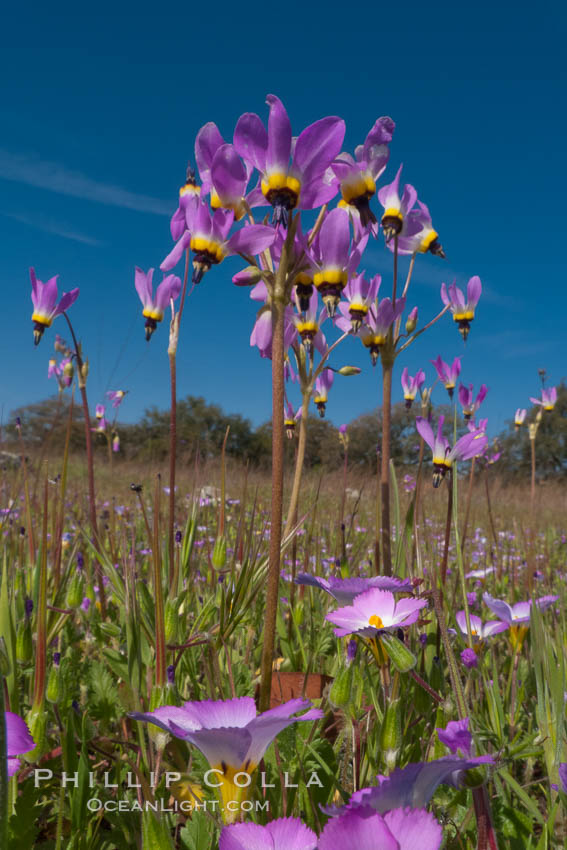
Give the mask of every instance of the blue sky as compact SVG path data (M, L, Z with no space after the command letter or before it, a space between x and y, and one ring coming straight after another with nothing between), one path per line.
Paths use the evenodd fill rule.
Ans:
M566 18L559 3L526 8L510 3L370 5L245 3L207 5L102 3L86 8L73 3L38 4L9 10L1 38L2 128L0 139L0 282L3 304L1 405L4 421L14 408L50 395L47 366L55 334L66 330L60 318L34 350L28 268L32 264L42 280L59 273L61 289L82 288L71 315L90 361L89 396L93 407L107 389L129 389L121 417L132 422L149 406L168 407L167 329L161 325L149 345L145 343L140 304L134 289L134 266L158 266L171 247L169 221L199 127L213 119L229 141L239 114L252 110L267 118L266 93L279 94L290 113L295 133L326 114L339 114L347 121L346 150L360 143L377 116L390 115L397 124L386 178L403 162L404 175L431 209L448 260L420 256L409 301L418 305L423 323L438 310L440 282L480 275L485 290L466 347L447 316L396 364L395 398L401 398L398 379L404 364L413 372L423 364L430 384L434 375L429 359L463 354L463 381L491 387L483 408L493 433L538 391L537 369L545 366L553 383L566 375L564 318L567 313L565 278L565 70L561 60ZM230 281L241 261L231 259L211 271L187 303L178 355L179 396L201 395L260 424L271 415L269 363L248 346L256 305ZM358 341L349 339L332 363L363 366L361 377L336 380L328 407L328 418L339 424L375 407L379 400L379 373ZM392 259L380 240L367 250L362 265L370 273L381 272L388 289Z

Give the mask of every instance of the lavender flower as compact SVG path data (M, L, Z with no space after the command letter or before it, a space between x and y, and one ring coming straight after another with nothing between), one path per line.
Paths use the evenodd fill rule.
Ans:
M154 271L151 267L146 274L142 269L135 267L135 287L143 306L143 315L146 319L145 326L145 338L148 342L157 327L157 323L162 321L168 304L177 298L181 289L181 281L177 276L171 275L166 276L158 286L154 297L152 281Z
M461 370L461 357L455 357L452 366L450 366L442 360L440 354L435 361L431 361L435 368L439 379L444 385L448 392L451 399L453 397L454 389Z
M221 833L219 843L219 850L264 850L314 850L317 846L317 835L298 819L289 817L276 819L263 826L252 822L231 824L224 827Z
M470 322L474 319L476 307L480 298L482 291L481 282L479 276L474 276L469 279L467 286L467 296L466 300L462 291L457 287L455 281L450 285L448 291L445 283L442 283L441 290L441 297L443 302L452 312L454 321L458 323L459 331L466 342L470 328Z
M534 404L542 407L546 411L551 411L554 409L557 399L557 390L555 386L548 389L544 388L542 390L542 395L541 399L532 397L530 397L530 401Z
M406 221L406 216L415 204L417 197L417 191L409 184L405 184L401 199L399 193L399 184L403 166L401 165L393 181L379 190L378 198L384 209L381 223L387 243L395 236L402 236L406 235L410 221Z
M388 146L392 139L395 124L390 117L382 117L377 119L362 145L356 146L354 159L350 154L343 152L333 162L332 169L340 181L340 189L344 203L352 207L360 214L361 226L376 225L377 221L368 203L376 191L376 183L386 167L390 154Z
M384 631L395 631L401 626L407 626L417 621L421 609L427 606L427 600L407 598L396 601L392 592L372 588L354 597L353 604L333 611L326 615L326 619L339 627L334 630L336 637L341 637L352 634L368 637L375 637Z
M407 409L411 408L412 403L415 399L418 392L425 381L425 375L424 371L420 369L413 377L409 375L409 371L407 367L405 367L402 373L401 380L402 387L404 391L404 397Z
M295 209L313 209L331 200L337 192L338 182L329 167L339 152L344 138L345 122L336 116L324 118L312 124L300 133L293 146L291 125L288 115L281 101L275 95L268 95L266 101L270 108L267 132L258 114L246 113L239 118L234 133L234 146L237 152L260 172L262 194L274 210L273 223L286 225L289 211ZM289 163L293 147L293 158Z
M76 288L67 293L63 293L61 299L57 302L58 294L57 281L58 275L49 279L45 284L36 277L34 268L30 268L30 276L32 288L32 299L33 307L32 320L34 324L34 345L38 345L46 328L50 327L54 319L66 311L76 301L80 289Z
M458 395L463 411L464 420L470 420L476 413L487 394L488 390L487 386L483 384L480 388L475 400L473 402L473 385L471 384L467 387L460 383Z
M461 437L451 450L448 440L443 436L442 431L445 416L440 416L436 436L429 421L422 417L416 417L416 427L421 436L432 450L434 467L433 482L434 487L438 487L448 470L452 468L453 462L459 459L467 460L482 454L487 444L486 434L480 431L470 432Z
M34 750L36 744L32 737L24 720L18 715L9 711L5 711L6 737L7 772L9 777L13 776L19 769L19 765L18 756Z

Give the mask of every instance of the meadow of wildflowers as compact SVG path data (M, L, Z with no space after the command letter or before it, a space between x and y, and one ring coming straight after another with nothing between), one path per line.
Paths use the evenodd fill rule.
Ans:
M466 292L443 280L445 251L431 211L402 176L401 164L388 171L396 124L379 116L354 151L344 151L345 122L338 116L323 117L304 128L294 126L281 99L270 93L265 114L241 114L229 142L212 120L199 131L171 221L171 242L155 260L164 276L132 265L132 282L141 301L140 329L156 358L167 352L171 393L167 463L137 469L122 462L119 417L128 386L89 399L89 329L75 327L72 308L80 290L54 277L43 283L30 268L34 344L56 349L47 369L67 403L66 439L60 457L28 444L25 426L14 423L14 467L3 471L1 488L2 574L0 597L0 848L267 850L412 850L564 847L567 840L567 766L565 652L565 535L541 510L536 449L538 431L559 401L542 373L541 394L515 413L515 427L528 432L531 476L514 516L505 518L490 491L501 450L487 439L488 420L478 417L489 388L468 383L458 355L449 365L437 351L412 377L403 362L406 349L438 321L464 346L483 308L481 280L471 268ZM227 463L225 433L219 462L208 470L179 461L176 351L183 337L183 316L195 287L213 286L226 256L243 260L232 280L253 303L247 335L265 364L272 392L271 476ZM324 418L336 382L355 379L363 367L376 372L376 457L354 480L349 464L349 425L338 428L342 462L329 487L305 472L312 412ZM412 272L426 252L439 261L439 310L424 318L413 299ZM416 463L400 470L392 460L392 409L398 399L416 437ZM85 452L80 461L70 448L76 394L80 398ZM381 246L391 272L368 273L368 245ZM399 275L399 256L410 256L406 279ZM95 440L105 445L106 457L94 452Z

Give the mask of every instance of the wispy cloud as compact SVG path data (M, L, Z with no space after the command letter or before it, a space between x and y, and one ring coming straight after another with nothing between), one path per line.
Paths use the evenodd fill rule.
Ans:
M16 154L0 148L0 178L11 181L25 184L57 193L118 207L161 215L170 215L171 205L159 199L133 192L118 186L97 181L78 171L70 170L58 163L42 159L36 155Z
M45 232L60 236L60 237L95 247L106 244L100 240L78 231L63 222L57 221L42 215L33 216L29 216L0 210L0 215Z

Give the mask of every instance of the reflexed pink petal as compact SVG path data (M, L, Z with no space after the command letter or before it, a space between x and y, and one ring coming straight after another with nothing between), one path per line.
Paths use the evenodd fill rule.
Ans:
M280 99L274 95L268 95L266 101L270 107L268 123L268 144L266 156L266 173L288 173L291 149L292 135L291 124L287 112Z

